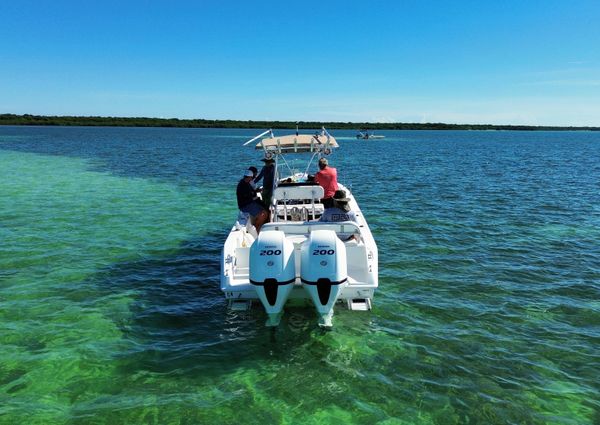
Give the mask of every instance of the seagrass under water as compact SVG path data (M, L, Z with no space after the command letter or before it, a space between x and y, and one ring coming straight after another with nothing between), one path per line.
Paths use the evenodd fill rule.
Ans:
M330 160L338 169L341 181L351 186L370 224L380 250L380 287L370 313L336 310L334 331L321 332L312 309L288 309L278 330L264 328L265 314L258 308L247 313L229 312L219 289L219 251L236 214L234 189L245 167L259 164L256 152L240 145L255 134L254 130L90 128L0 128L0 424L116 424L278 423L487 424L523 423L592 424L600 422L600 162L600 133L556 132L387 132L383 141L354 140L352 132L333 132L342 147Z

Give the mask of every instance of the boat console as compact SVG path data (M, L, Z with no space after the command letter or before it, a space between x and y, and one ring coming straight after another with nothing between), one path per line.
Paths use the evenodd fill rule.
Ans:
M277 222L282 221L299 221L318 220L324 211L324 207L320 201L324 194L323 187L313 184L311 185L290 185L280 186L275 189L273 196L273 221Z

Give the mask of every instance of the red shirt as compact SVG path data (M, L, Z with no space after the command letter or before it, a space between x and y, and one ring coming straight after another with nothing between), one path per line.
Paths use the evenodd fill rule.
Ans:
M338 188L337 177L337 172L336 168L331 167L327 166L327 167L320 171L315 174L315 180L319 185L323 187L324 191L324 198L329 198L333 196Z

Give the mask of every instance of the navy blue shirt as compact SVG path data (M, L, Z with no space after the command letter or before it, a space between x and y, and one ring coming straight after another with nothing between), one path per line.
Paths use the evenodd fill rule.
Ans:
M263 183L263 191L271 192L273 189L274 178L275 172L275 165L265 165L261 170L257 177L253 181L257 182L264 178Z
M238 208L241 209L249 204L253 201L256 193L248 181L247 183L243 177L238 183L236 191Z

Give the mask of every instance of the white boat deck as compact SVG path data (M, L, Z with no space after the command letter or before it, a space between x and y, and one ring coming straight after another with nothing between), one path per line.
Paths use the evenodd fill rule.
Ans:
M276 158L276 182L270 207L271 222L263 224L259 238L254 228L242 214L231 230L223 248L221 267L221 288L229 302L230 308L239 309L249 307L253 300L260 299L269 317L268 326L277 326L287 299L302 299L314 303L318 313L320 326L330 326L334 303L344 302L350 310L369 310L374 293L378 285L378 258L377 247L367 223L352 193L344 185L339 185L349 199L349 206L356 216L356 222L319 222L325 209L321 201L324 195L323 188L307 178L308 168L315 157L330 154L332 149L338 147L337 142L324 130L322 135L310 135L274 137L261 140L256 147L263 150L267 158ZM277 162L281 156L283 165L289 166L282 155L307 153L309 160L306 172L282 177L279 173Z

